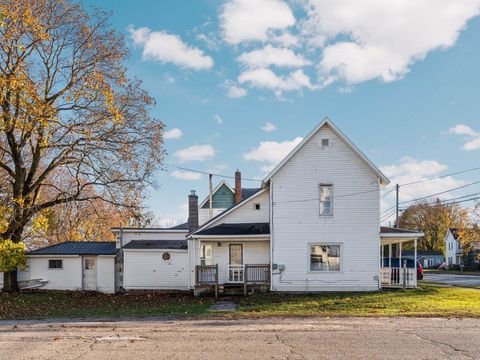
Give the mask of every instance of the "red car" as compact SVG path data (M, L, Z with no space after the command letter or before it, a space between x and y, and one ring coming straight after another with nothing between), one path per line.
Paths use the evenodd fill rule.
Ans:
M423 268L420 262L418 260L417 262L417 280L423 280Z

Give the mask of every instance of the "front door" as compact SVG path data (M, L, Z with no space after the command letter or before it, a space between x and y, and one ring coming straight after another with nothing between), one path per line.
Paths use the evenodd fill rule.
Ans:
M83 289L86 290L91 290L96 291L97 289L97 277L96 258L83 258Z
M229 244L229 282L236 283L242 283L243 281L244 268L243 263L243 244Z

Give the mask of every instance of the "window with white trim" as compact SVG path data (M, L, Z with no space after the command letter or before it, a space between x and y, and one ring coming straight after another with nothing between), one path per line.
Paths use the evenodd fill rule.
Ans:
M310 271L314 272L327 271L340 271L341 251L341 245L311 244L310 247Z
M329 216L333 215L333 186L329 184L320 184L319 187L319 210L320 216Z

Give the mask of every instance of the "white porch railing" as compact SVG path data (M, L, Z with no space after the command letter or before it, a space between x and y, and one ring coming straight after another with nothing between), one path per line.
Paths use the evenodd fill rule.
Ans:
M228 265L228 269L229 273L228 282L233 283L243 283L244 281L244 265Z
M403 286L411 288L416 286L416 268L386 267L381 267L381 282L382 286L387 287L403 287Z

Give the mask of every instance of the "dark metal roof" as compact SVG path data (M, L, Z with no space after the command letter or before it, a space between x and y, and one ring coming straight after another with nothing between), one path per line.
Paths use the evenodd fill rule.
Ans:
M408 234L410 233L415 234L421 232L419 231L415 231L402 229L387 227L383 227L383 225L380 229L380 232L383 233L391 233L396 234L394 233L401 234L403 233Z
M184 230L188 230L189 228L188 222L186 222L169 228L167 229Z
M182 250L187 250L188 246L186 240L133 240L126 244L122 249L168 249L175 250L173 249Z
M79 242L71 241L53 245L31 251L26 254L29 255L116 255L118 251L115 242L103 242L77 241Z
M222 235L270 235L269 223L242 223L234 224L228 223L224 223L219 225L203 230L194 235L211 235L215 236Z
M260 188L242 188L241 195L241 200L244 200L250 197L260 190L262 189Z

